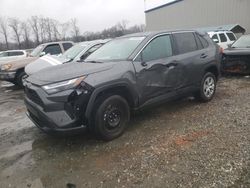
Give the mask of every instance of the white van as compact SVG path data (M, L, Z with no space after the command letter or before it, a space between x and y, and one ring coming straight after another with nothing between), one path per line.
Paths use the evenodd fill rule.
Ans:
M208 32L208 34L212 40L216 43L221 47L224 49L228 48L229 45L233 43L233 42L237 40L237 39L234 33L230 31L210 31L212 32Z

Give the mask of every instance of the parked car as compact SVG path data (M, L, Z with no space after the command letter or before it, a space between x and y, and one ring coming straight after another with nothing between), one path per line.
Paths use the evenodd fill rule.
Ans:
M0 64L2 64L7 61L15 60L25 58L23 57L27 57L27 54L25 50L10 50L6 51L0 52Z
M30 57L24 58L20 60L18 60L10 61L0 66L0 80L11 82L14 84L22 87L23 83L23 79L26 75L24 70L25 66L34 61L40 57L47 54L56 55L62 54L63 52L67 50L71 47L73 46L73 42L68 41L65 41L61 42L55 42L42 44L35 48L30 55Z
M95 41L82 42L80 43L75 45L60 56L59 57L53 56L44 56L36 60L25 67L25 71L27 75L30 75L43 69L49 67L59 65L64 63L80 61L84 61L88 56L89 55L99 48L104 44L110 40L97 40Z
M63 133L67 134L78 133L88 129L104 140L111 140L119 136L123 133L130 118L131 111L144 108L183 96L193 95L202 101L207 102L211 100L215 93L217 80L219 79L219 69L221 57L218 46L211 40L207 34L201 33L194 31L167 31L165 32L153 32L134 34L125 36L112 40L90 55L85 61L85 63L65 64L42 70L28 77L25 81L25 102L27 109L27 114L37 127L48 133Z
M211 39L221 47L224 49L228 48L228 46L235 42L237 39L234 33L230 31L212 31L207 33L209 34L209 35Z
M222 66L222 72L227 73L235 73L250 74L250 35L242 35L237 41L231 45L228 49L224 50L223 55Z

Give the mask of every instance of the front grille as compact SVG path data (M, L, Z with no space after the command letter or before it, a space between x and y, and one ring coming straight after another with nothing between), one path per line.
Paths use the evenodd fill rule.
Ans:
M36 91L33 90L27 87L25 87L25 92L27 97L32 101L37 104L41 106L43 106L43 103L39 96L36 92Z

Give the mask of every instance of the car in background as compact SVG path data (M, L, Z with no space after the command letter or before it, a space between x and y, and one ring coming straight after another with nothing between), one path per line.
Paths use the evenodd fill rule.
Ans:
M17 60L9 61L4 64L3 63L0 67L0 80L10 82L21 87L23 86L23 79L26 75L24 70L25 66L43 56L47 54L54 55L59 55L63 53L67 50L72 47L74 43L70 41L62 41L60 42L56 42L46 43L42 44L35 48L32 52L28 57Z
M211 31L209 32L208 33L208 34L212 40L216 43L221 47L224 49L228 48L228 46L235 42L237 39L234 33L230 31Z
M224 50L223 55L221 68L223 73L233 73L250 74L250 35L243 35L235 42L231 45L230 44L229 48Z
M219 77L219 69L221 57L219 46L212 41L207 34L191 30L185 31L170 31L139 33L125 36L112 40L93 53L82 63L69 63L48 68L40 71L28 77L24 82L25 90L25 102L27 109L27 114L37 127L48 133L63 133L67 134L78 133L87 129L103 140L111 140L121 135L124 131L129 121L131 112L158 104L181 97L193 95L198 99L204 102L212 100L216 90L216 84Z
M10 50L6 51L0 52L0 64L2 64L7 61L15 60L25 58L23 57L27 57L28 54L27 53L25 50Z
M30 75L43 69L49 67L71 62L84 61L88 56L99 48L104 44L110 40L94 40L96 41L92 41L82 42L75 45L69 49L60 56L59 57L53 56L49 56L47 55L40 58L29 64L25 67L25 71L27 75Z

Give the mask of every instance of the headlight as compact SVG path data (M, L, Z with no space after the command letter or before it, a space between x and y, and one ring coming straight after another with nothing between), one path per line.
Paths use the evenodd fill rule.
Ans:
M69 89L71 89L76 87L87 77L80 77L78 78L77 78L65 81L52 84L43 86L42 87L48 94L52 94L55 93Z
M1 70L4 71L8 71L10 68L11 70L12 64L5 64L1 66Z

